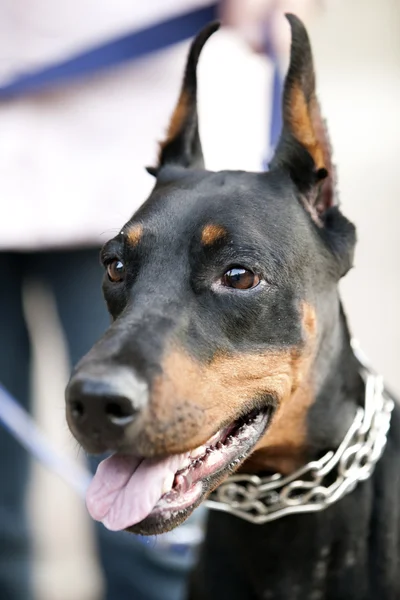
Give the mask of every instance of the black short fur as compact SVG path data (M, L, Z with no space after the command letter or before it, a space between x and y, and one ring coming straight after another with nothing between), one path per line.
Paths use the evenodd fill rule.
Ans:
M307 415L307 455L309 460L338 447L364 397L364 384L350 346L350 337L338 294L338 281L352 266L356 230L338 208L329 140L316 98L312 55L307 33L298 18L289 15L293 38L290 69L285 88L282 137L268 173L224 172L216 173L204 170L197 120L196 95L196 65L203 43L217 29L214 24L200 34L192 46L175 120L161 149L157 166L150 170L157 178L152 195L115 238L105 245L101 255L105 267L118 260L123 267L123 277L115 282L105 276L104 293L113 322L107 333L78 365L67 391L67 410L70 415L76 380L94 366L106 373L123 364L152 389L153 382L162 372L162 359L174 342L199 364L208 365L217 354L248 356L294 348L302 349L305 344L302 309L305 303L315 310L317 325L315 358L312 367L315 399ZM192 600L394 600L400 597L400 550L399 546L400 474L399 409L395 407L387 447L371 479L358 485L354 491L322 513L291 516L263 526L251 525L235 517L211 511L199 568L194 577ZM226 271L238 265L258 274L263 284L240 294L214 287ZM202 233L208 224L220 227L224 234L209 245L202 242ZM131 453L137 450L139 435L121 438L118 448ZM301 126L293 122L294 90L297 94ZM93 441L72 427L77 437L89 451ZM306 149L302 128L316 143ZM141 232L133 244L128 235L134 226ZM98 450L110 449L106 440L96 439Z

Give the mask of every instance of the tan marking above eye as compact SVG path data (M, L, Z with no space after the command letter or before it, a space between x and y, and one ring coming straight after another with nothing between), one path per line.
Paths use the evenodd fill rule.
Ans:
M140 224L135 224L128 229L127 234L127 239L129 243L133 246L136 246L140 241L142 237L143 231L143 226Z
M218 224L214 224L210 223L205 226L202 231L201 237L201 241L203 245L211 245L222 238L226 237L227 233L226 229Z

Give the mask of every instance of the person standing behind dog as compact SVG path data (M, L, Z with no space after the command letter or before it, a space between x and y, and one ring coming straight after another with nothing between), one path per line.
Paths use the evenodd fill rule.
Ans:
M27 277L35 276L44 280L53 292L72 364L77 362L108 325L109 320L100 292L102 273L98 263L98 249L131 215L150 192L153 182L143 167L153 163L158 135L168 121L187 48L185 42L153 56L57 88L0 101L0 275L3 282L0 297L0 381L26 408L30 408L29 371L31 349L22 309L22 286ZM38 70L47 64L57 63L90 47L182 12L211 4L210 0L155 0L145 5L137 0L115 0L111 3L94 0L43 1L26 4L20 0L0 0L0 88L19 73ZM105 575L108 600L178 600L183 596L190 563L139 543L134 537L110 533L98 524L97 533L101 561ZM28 455L8 433L0 428L0 482L0 516L0 598L7 600L27 600L31 598L29 526L24 507L29 468ZM265 21L272 23L273 41L279 52L279 42L288 40L283 19L277 15L290 8L304 17L316 1L226 0L220 4L224 23L237 30L254 51L263 51Z

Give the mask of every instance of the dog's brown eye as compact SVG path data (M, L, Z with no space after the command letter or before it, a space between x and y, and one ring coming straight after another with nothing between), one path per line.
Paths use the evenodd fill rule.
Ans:
M109 280L113 282L119 282L123 280L125 272L125 267L122 261L118 260L114 260L107 265L107 272Z
M232 268L224 274L221 280L221 284L226 287L238 289L242 290L246 290L255 287L260 281L260 277L253 272L243 268Z

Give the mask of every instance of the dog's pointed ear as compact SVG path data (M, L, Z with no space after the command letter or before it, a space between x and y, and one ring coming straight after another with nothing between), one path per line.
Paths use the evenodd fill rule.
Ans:
M197 107L197 65L202 50L207 40L220 26L219 22L213 22L200 31L192 43L188 56L180 94L169 124L166 139L160 145L157 167L148 167L147 171L152 175L156 176L162 167L166 165L178 165L186 168L191 167L204 167L203 157L199 133Z
M322 118L315 90L315 77L312 53L309 37L303 24L294 14L286 14L290 25L292 36L290 63L285 82L282 113L283 121L282 133L274 156L270 165L271 169L279 167L286 169L305 199L307 209L317 218L335 203L335 175L332 163L331 148L325 124Z

